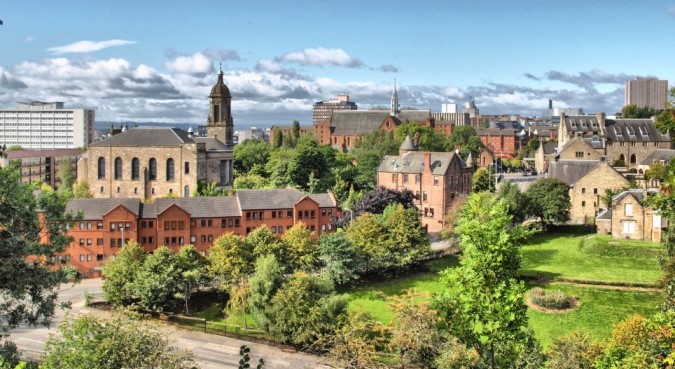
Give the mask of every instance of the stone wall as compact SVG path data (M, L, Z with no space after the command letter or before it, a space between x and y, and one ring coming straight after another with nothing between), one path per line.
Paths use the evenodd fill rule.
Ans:
M570 214L570 224L585 224L593 221L600 208L605 207L602 203L601 197L604 196L607 189L617 190L629 186L629 181L605 162L600 162L599 165L574 184L570 189L570 199L571 203Z

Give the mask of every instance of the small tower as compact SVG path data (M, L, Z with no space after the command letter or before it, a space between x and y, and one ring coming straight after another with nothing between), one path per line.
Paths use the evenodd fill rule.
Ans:
M391 98L390 115L395 116L399 113L399 105L396 86L396 81L394 78L394 86Z
M465 163L466 163L467 168L473 168L474 164L474 163L471 152L470 152Z
M416 148L411 139L409 135L408 134L404 140L399 149L399 155L403 156L405 154L412 151L416 151Z
M231 95L229 89L223 82L222 64L219 69L218 78L216 83L213 87L209 96L210 100L210 111L207 123L207 135L218 139L225 144L229 146L233 145L233 120L231 114Z

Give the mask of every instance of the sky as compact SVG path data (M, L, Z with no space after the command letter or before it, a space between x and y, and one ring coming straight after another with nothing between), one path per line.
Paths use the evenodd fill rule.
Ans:
M97 121L126 122L206 123L208 112L208 96L221 64L225 80L233 97L232 106L235 128L288 124L295 119L310 125L312 104L346 92L360 109L389 106L395 79L401 106L440 112L442 103L464 103L472 97L482 114L518 114L537 117L552 98L554 107L583 108L586 113L619 111L623 105L625 81L636 77L657 77L675 85L675 0L450 0L404 1L394 0L202 1L198 0L130 1L71 0L58 2L43 0L6 0L0 10L0 108L14 108L18 101L64 101L67 107L95 109Z

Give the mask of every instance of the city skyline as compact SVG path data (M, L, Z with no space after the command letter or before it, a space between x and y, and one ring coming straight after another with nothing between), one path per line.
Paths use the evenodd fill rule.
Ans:
M439 111L442 103L464 104L472 95L482 113L540 115L552 98L554 107L578 107L589 113L604 111L611 115L623 106L625 81L640 76L675 81L675 71L668 67L675 51L666 46L667 35L675 32L675 1L599 1L589 4L576 0L548 2L521 0L504 3L485 1L428 1L422 5L403 1L337 2L296 1L289 4L263 1L218 3L169 1L161 4L122 1L113 3L73 1L49 7L33 1L9 4L1 10L0 40L2 48L13 52L0 54L0 108L13 108L17 101L62 101L70 108L96 109L97 121L144 121L205 124L208 114L207 97L221 62L225 80L233 96L232 109L235 127L287 124L294 118L311 125L312 104L345 93L363 109L388 106L395 78L401 106Z

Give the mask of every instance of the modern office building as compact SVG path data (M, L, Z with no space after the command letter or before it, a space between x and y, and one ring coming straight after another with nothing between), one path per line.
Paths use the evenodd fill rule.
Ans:
M629 80L625 82L625 105L635 104L638 107L647 107L655 109L663 109L667 100L668 92L668 80L659 80L655 78L637 78L634 80Z
M86 109L66 109L63 102L18 102L16 109L0 109L0 144L9 147L18 145L25 149L38 150L46 150L85 147L92 143L95 118L95 111Z
M316 123L330 121L333 111L338 110L357 110L357 106L355 102L349 101L349 96L346 94L340 94L336 99L316 102L313 106L313 124L318 124Z

